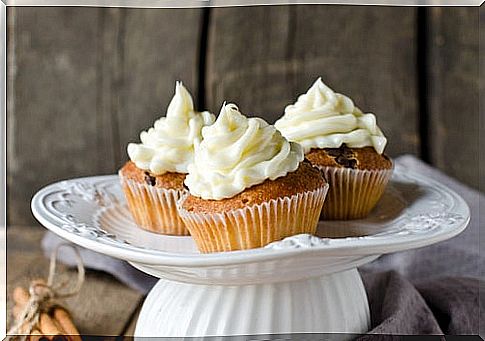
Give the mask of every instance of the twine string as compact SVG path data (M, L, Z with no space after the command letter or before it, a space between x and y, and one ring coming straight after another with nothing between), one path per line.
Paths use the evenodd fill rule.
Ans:
M63 243L56 246L51 254L48 278L46 283L39 281L32 281L29 287L29 291L30 297L27 303L21 312L13 327L6 334L13 335L17 334L21 331L26 334L30 334L39 324L41 314L49 311L55 306L60 306L54 301L58 299L70 297L76 295L80 290L85 278L85 270L79 250L71 244ZM76 283L72 289L64 292L62 291L67 285L68 281L60 281L56 282L56 273L57 255L61 247L67 247L72 249L75 255L77 267L77 279Z

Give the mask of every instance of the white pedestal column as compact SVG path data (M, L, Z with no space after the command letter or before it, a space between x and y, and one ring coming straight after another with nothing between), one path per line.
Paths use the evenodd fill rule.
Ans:
M369 329L370 317L367 297L360 276L356 268L342 272L298 281L236 286L190 284L161 279L151 291L145 301L136 326L135 336L187 337L298 333L365 333Z

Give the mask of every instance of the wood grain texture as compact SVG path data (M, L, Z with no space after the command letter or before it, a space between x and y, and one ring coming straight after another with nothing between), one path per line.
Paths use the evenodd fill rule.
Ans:
M481 168L480 175L478 166L480 145L479 138L479 8L439 8L429 8L429 27L430 33L428 61L429 69L428 97L429 105L429 135L432 161L434 165L460 180L472 186L478 187L479 179L485 177L485 170ZM485 30L482 26L483 35Z
M174 93L176 80L181 80L194 97L194 103L197 103L198 81L198 57L200 22L202 13L202 9L134 9L124 10L124 26L123 30L124 46L119 46L120 54L122 61L122 80L118 95L120 100L116 119L111 124L117 125L119 135L115 153L120 157L117 161L118 167L127 160L126 147L128 142L139 142L139 132L151 126L155 119L165 115L166 109Z
M379 124L390 138L387 151L392 155L407 152L416 153L419 147L417 102L416 53L416 10L412 8L395 8L352 6L270 6L235 8L217 8L212 10L209 31L208 69L206 82L207 100L211 109L219 108L224 100L237 102L245 113L261 115L271 122L278 118L286 105L296 100L297 95L306 91L318 76L322 76L324 81L336 91L349 95L364 111L377 113Z
M478 189L485 193L485 110L485 57L485 6L482 5L479 10L479 22L480 26L479 39L479 114L479 161L479 178ZM485 338L485 306L481 305L479 312L479 335L483 338ZM482 232L479 237L479 250L485 250L485 233ZM481 281L479 289L479 297L485 297L485 281ZM485 265L482 265L479 271L479 276L485 279Z
M33 221L29 210L30 199L35 190L49 182L71 176L78 176L96 172L95 167L103 168L103 165L96 165L96 153L100 147L97 143L96 135L101 133L96 125L96 45L97 9L89 8L37 8L15 8L15 11L15 43L15 77L8 90L15 103L14 110L8 111L9 141L7 182L8 190L8 201L16 204L9 206L8 216L9 222L27 223ZM108 154L103 162L109 162ZM106 149L98 152L106 154Z
M114 173L126 159L126 144L131 141L138 141L140 131L149 127L155 119L163 114L174 92L175 80L183 80L193 94L197 94L199 30L201 9L169 9L71 8L16 8L11 40L14 47L11 63L15 70L13 78L9 84L9 102L8 199L10 203L8 211L9 224L30 224L34 221L29 208L31 196L41 187L56 180L87 175Z
M388 152L392 155L421 151L419 102L427 101L430 131L425 136L433 164L474 187L485 175L484 168L462 166L479 152L478 127L478 8L432 8L428 10L429 39L427 80L429 93L418 99L416 8L355 6L296 5L292 6L258 6L210 9L208 36L202 37L202 9L143 9L56 7L9 8L7 146L8 224L33 224L29 207L31 196L41 187L58 179L115 172L127 158L126 143L138 140L139 132L163 114L173 93L175 80L182 80L197 98L200 59L206 60L204 87L206 108L217 113L224 100L236 102L248 115L261 115L272 123L282 114L284 107L307 89L318 76L337 91L349 95L362 110L377 114L379 124L389 138ZM200 55L199 46L207 39L207 54Z
M480 38L480 43L478 52L480 63L479 67L480 71L479 78L479 91L480 107L478 115L480 130L478 133L478 150L480 154L480 162L479 160L480 174L479 189L485 192L485 148L482 147L485 146L485 96L482 95L485 93L485 21L485 6L481 6L479 11L480 13L480 30L479 34ZM482 244L485 249L485 234L482 234ZM483 328L484 332L481 336L485 335L485 322L483 322ZM482 274L485 276L485 266L484 268ZM480 320L485 321L485 317Z
M142 295L132 289L128 288L109 275L101 272L88 271L82 288L79 294L66 300L66 306L72 314L74 323L81 333L87 335L121 335L130 323L142 300ZM13 290L17 285L27 288L31 280L37 278L46 278L48 272L49 260L45 258L40 247L40 242L45 230L38 226L15 226L9 228L7 232L7 278L8 312L13 308L12 295ZM58 263L58 274L66 273L69 279L75 279L76 272ZM12 317L8 314L9 323Z

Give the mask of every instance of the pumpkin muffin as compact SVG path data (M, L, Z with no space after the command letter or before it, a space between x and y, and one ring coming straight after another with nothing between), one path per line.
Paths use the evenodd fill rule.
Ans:
M286 107L284 115L274 124L288 140L300 143L304 150L305 156L313 165L321 170L330 186L328 197L322 211L322 219L356 219L366 217L379 201L392 174L393 166L392 161L383 153L387 140L377 125L375 116L371 113L365 114L355 106L351 99L330 89L319 78L313 85L306 94L301 95L295 103Z
M176 203L186 191L183 184L189 165L193 160L194 149L200 143L202 127L212 124L216 118L208 112L194 112L192 97L181 83L177 81L175 94L168 107L166 116L157 120L152 128L140 134L141 144L130 143L127 148L130 159L119 172L122 187L131 213L138 226L155 233L175 235L188 235L189 233L183 221L178 214Z
M315 233L320 213L328 187L320 171L312 166L308 161L303 161L303 151L298 144L289 142L273 127L260 118L248 118L241 114L234 104L224 104L217 120L213 125L202 129L203 141L195 150L194 163L189 166L189 172L184 182L190 192L179 201L179 212L201 252L230 251L260 247L292 235L303 233Z

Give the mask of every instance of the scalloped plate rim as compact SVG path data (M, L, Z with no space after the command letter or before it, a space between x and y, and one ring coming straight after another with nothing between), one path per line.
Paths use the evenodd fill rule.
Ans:
M406 175L420 181L425 181L431 186L443 189L453 196L457 203L463 210L464 219L452 229L423 238L423 235L418 235L413 238L404 238L400 240L390 240L391 238L374 239L356 238L346 243L342 240L336 245L328 245L324 244L306 248L299 248L279 249L261 248L239 251L204 254L184 254L143 248L118 242L109 243L102 240L94 240L65 230L45 217L42 211L42 197L54 188L58 188L61 183L72 181L92 181L96 179L103 180L114 178L118 179L118 175L105 175L82 177L59 181L48 185L39 190L32 198L31 207L33 215L42 225L56 234L80 246L120 259L149 265L199 267L206 267L220 265L232 265L265 261L297 256L315 256L346 257L375 255L389 253L422 247L454 237L465 229L470 219L469 207L461 196L446 186L430 178L411 171L406 170ZM395 172L398 172L401 167L396 167Z

